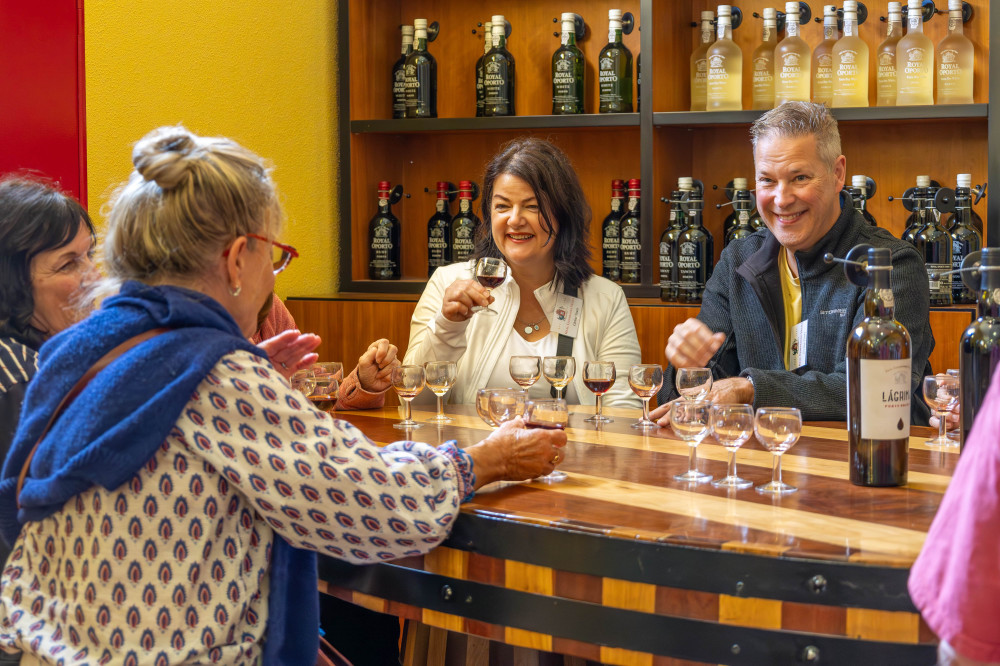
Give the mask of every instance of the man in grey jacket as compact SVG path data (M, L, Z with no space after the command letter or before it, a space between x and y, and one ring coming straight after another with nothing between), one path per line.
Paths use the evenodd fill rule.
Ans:
M805 420L846 420L846 341L863 316L864 289L847 282L842 265L823 262L825 252L843 258L853 246L863 243L892 250L892 279L896 317L910 332L912 344L912 423L926 424L930 412L920 396L921 377L931 372L928 358L935 344L929 321L928 277L923 261L913 246L892 236L887 230L870 226L854 209L850 198L841 194L847 169L836 121L824 105L789 101L763 115L751 128L754 155L758 209L768 228L728 245L706 287L699 315L675 327L665 349L671 367L666 370L659 408L651 415L668 423L666 402L677 395L673 389L674 367L712 367L714 378L710 399L717 402L749 403L755 406L796 406Z

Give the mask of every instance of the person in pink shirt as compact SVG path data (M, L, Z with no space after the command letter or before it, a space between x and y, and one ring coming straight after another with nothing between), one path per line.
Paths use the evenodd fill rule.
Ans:
M908 584L910 595L928 625L940 639L939 664L954 666L978 666L986 664L1000 664L1000 516L1000 399L1000 374L995 372L983 406L975 421L950 484L932 524L921 552L911 570Z
M289 379L295 370L307 367L318 360L318 356L312 352L320 342L320 337L312 334L300 335L294 319L277 295L273 294L270 303L258 315L258 330L249 340L267 350L274 365ZM345 378L340 381L337 400L332 407L337 410L357 410L381 408L385 400L385 392L391 387L391 372L400 362L397 357L398 349L386 339L380 339L373 342L359 359L356 368ZM283 360L300 359L292 365L283 364Z

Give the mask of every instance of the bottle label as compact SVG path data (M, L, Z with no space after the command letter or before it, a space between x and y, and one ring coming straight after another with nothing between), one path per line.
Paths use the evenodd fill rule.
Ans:
M688 241L680 244L678 255L679 285L682 290L699 290L704 288L704 274L698 244Z
M641 266L641 242L638 227L630 224L621 228L620 244L621 256L620 254L621 267L623 271L638 271Z
M868 359L859 359L860 411L861 439L894 440L908 437L910 425L910 404L911 358L892 360Z
M622 199L616 197L611 199L611 212L619 212L621 208Z
M770 38L771 33L771 29L765 21L762 32L762 41L767 42Z
M938 75L939 95L941 92L940 87L947 87L949 93L958 93L957 84L959 83L961 74L958 59L958 52L954 49L948 49L939 52L938 71Z
M453 261L458 262L467 261L474 250L473 230L470 222L469 224L462 224L454 231L453 254Z
M460 199L460 211L463 213L468 213L470 210L470 199Z
M635 211L638 206L639 197L631 196L629 197L628 210L631 211Z
M561 44L564 45L568 45L570 41L570 34L572 33L568 32L564 31L565 32L562 32L561 40Z
M896 92L896 60L895 53L883 52L878 55L877 62L877 87L879 96L884 98L887 97L895 98Z
M492 60L484 63L484 102L485 106L494 108L494 115L513 115L513 110L509 90L512 86L509 77L509 68L506 61L500 62Z
M660 283L661 289L671 289L675 287L674 282L670 279L673 266L670 243L666 242L660 242L659 247Z
M393 99L393 110L405 112L406 102L406 77L404 69L402 67L394 72L393 87L392 91Z
M921 28L922 17L920 12L908 12L908 16L907 21L909 30L917 30Z
M941 274L952 269L950 264L927 263L926 267L928 274L928 278L930 295L933 300L934 295L945 296L949 296L952 291L952 276Z
M702 31L701 42L704 44L710 43L713 41L714 33L711 22L702 22Z
M799 27L798 16L796 15L794 20L788 20L791 18L786 14L786 37L793 37L799 35Z
M394 268L396 264L392 259L392 254L393 246L391 234L391 225L387 223L377 225L375 229L370 243L371 255L370 266L374 268L383 269L389 269Z
M437 199L436 204L436 208L437 212L442 213L446 212L447 208L447 199Z

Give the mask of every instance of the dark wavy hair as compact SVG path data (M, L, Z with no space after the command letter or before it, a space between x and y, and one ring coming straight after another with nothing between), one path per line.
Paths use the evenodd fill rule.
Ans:
M561 287L568 287L573 294L593 273L590 263L589 231L592 214L575 171L565 153L555 145L545 140L534 138L520 138L507 143L491 160L485 169L481 204L482 222L476 234L475 258L503 256L493 239L491 220L491 202L496 179L503 174L509 174L524 180L531 188L539 202L542 219L549 234L548 242L555 242L554 259L557 280ZM559 231L555 233L551 219L558 221Z
M31 320L35 308L31 277L31 260L42 252L65 247L75 238L82 220L93 238L95 234L94 226L87 212L80 203L53 185L32 177L14 176L0 180L0 336L10 337L37 350L48 335L32 325Z

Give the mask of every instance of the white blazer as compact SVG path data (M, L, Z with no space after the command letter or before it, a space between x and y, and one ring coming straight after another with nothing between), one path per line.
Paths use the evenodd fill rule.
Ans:
M512 277L491 292L496 301L491 306L499 316L473 316L462 322L451 322L440 313L445 289L457 280L473 278L471 263L457 263L437 269L429 280L417 304L411 323L409 342L403 364L421 364L428 361L449 360L457 362L457 382L445 398L453 404L474 404L477 390L486 386L510 335L516 334L513 328L515 317L519 308L520 292ZM606 406L640 407L641 403L628 385L628 371L632 365L641 363L637 333L624 293L618 285L602 277L594 275L581 285L579 294L583 301L583 309L572 351L577 363L577 371L572 381L583 404L595 405L595 396L584 385L582 377L584 362L590 360L615 361L617 381L603 399ZM558 292L554 280L533 292L544 312L552 313ZM435 399L431 391L424 391L413 402L429 404Z

